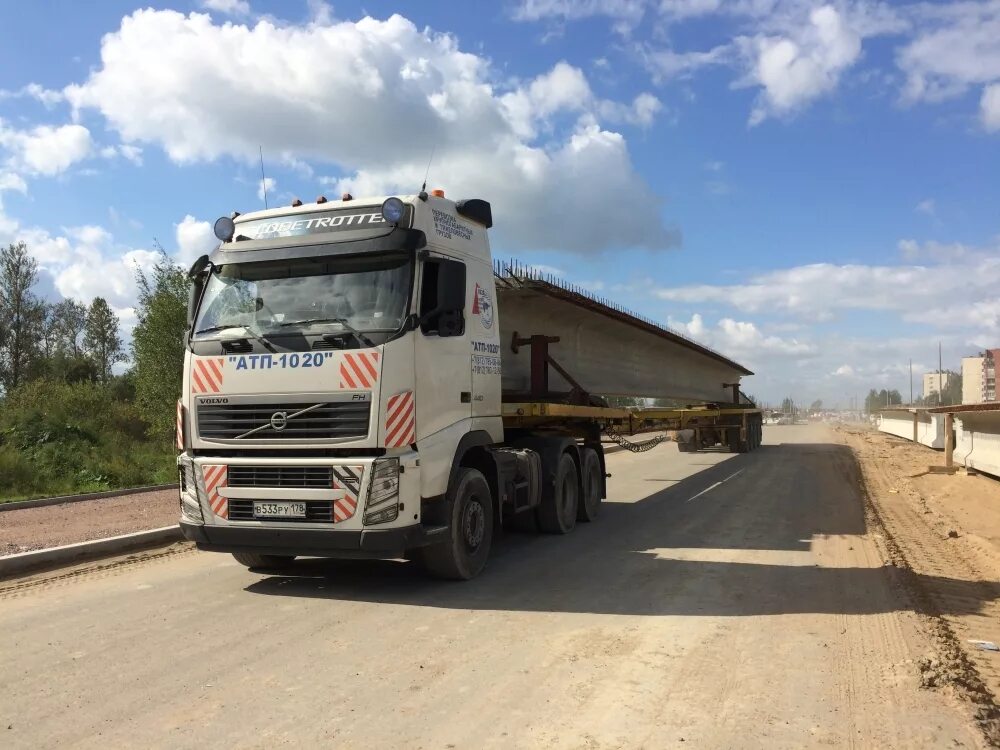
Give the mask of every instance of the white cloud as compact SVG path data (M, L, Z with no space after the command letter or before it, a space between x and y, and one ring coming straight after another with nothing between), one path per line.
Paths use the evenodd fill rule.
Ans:
M181 221L175 225L175 235L178 252L178 260L185 265L189 264L202 255L209 253L219 244L215 237L212 225L207 221L199 221L191 215L186 215Z
M528 266L533 272L539 274L565 278L566 274L564 270L553 266L542 264L532 264Z
M775 359L788 360L805 360L816 355L818 348L812 343L794 338L786 338L765 334L754 322L737 320L727 317L720 318L714 326L706 324L701 314L694 313L689 321L668 318L668 327L741 362L746 363L753 367L762 362Z
M833 374L836 376L847 377L853 377L855 374L854 368L851 366L846 364L842 365L835 370Z
M13 168L26 171L32 174L51 176L61 173L88 156L91 151L92 143L89 130L81 125L73 124L58 126L40 125L28 130L19 130L9 127L0 119L0 144L9 154L9 165Z
M995 250L975 250L959 245L919 244L904 240L902 250L946 261L934 266L907 265L891 266L813 264L766 272L752 276L748 282L734 285L698 285L661 289L655 293L660 299L690 304L721 303L746 312L782 314L813 321L830 319L839 310L896 311L906 320L921 321L932 319L935 312L954 301L956 307L994 299L1000 280L1000 254ZM962 263L945 262L959 255L964 258ZM989 325L989 318L981 320L981 325Z
M277 183L274 178L264 177L258 186L257 195L259 200L264 201L266 194L271 194L273 196Z
M655 82L659 83L676 78L687 78L705 67L732 64L735 50L728 42L705 51L697 51L677 52L671 49L657 49L647 46L639 48L639 53L645 66L652 76Z
M846 18L831 5L824 5L809 12L808 22L792 35L762 36L741 42L745 54L752 55L754 62L748 81L760 86L762 90L750 117L750 125L756 125L769 117L790 115L836 87L841 74L858 60L861 54L861 34L847 22Z
M233 15L247 15L250 11L249 3L245 0L201 0L201 7L224 14Z
M27 185L21 176L14 172L0 170L0 192L5 191L14 191L26 193L27 189Z
M983 125L988 131L993 132L1000 131L1000 83L996 83L985 87L980 102L981 120Z
M897 55L897 64L907 77L903 94L906 101L939 101L963 94L970 86L988 83L1000 79L1000 4L993 2L964 2L935 6L928 5L921 8L921 28L910 42L901 48Z
M626 34L642 20L646 10L647 0L522 0L512 15L517 21L537 21L551 19L559 21L570 21L596 17L609 17L615 21L614 28L620 34Z
M419 28L405 18L279 26L263 19L251 27L232 23L217 26L209 15L146 9L124 18L120 29L102 38L102 63L84 83L67 87L66 96L76 110L97 108L126 143L159 143L178 164L231 157L253 163L259 145L284 159L317 160L337 165L355 195L415 189L421 184L431 150L436 152L430 176L451 195L480 195L494 202L498 240L510 247L557 248L586 253L623 245L659 249L677 244L680 235L661 223L662 202L633 168L624 135L601 127L600 119L648 125L660 104L652 95L642 95L629 105L603 102L594 96L583 73L564 62L524 83L499 86L486 58L462 51L454 37ZM604 216L609 193L649 220L610 227ZM553 196L574 207L574 222L552 222L548 208ZM322 85L301 71L323 70Z
M916 212L921 213L932 218L936 217L936 202L932 199L928 198L919 202L915 208Z
M30 83L18 90L6 90L0 89L0 99L11 98L22 98L26 97L34 99L50 109L64 100L63 92L46 89L38 83Z
M957 262L977 254L976 249L960 243L943 243L936 241L928 241L922 244L912 239L899 240L898 247L904 258L911 262L924 259L940 263Z

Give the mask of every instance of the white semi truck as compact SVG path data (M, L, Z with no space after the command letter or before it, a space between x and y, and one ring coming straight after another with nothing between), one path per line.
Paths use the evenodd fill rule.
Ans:
M493 265L487 231L492 225L491 206L481 199L451 201L436 191L411 196L327 201L224 217L215 224L220 246L194 264L182 393L177 409L181 529L201 549L231 553L248 567L277 567L299 556L417 558L436 576L468 580L484 569L496 531L518 514L533 516L540 531L561 534L597 517L606 488L602 438L663 427L688 450L720 442L744 452L760 443L760 412L739 400L738 379L750 371L704 347L530 271ZM591 394L677 395L683 392L713 403L685 409L615 409Z

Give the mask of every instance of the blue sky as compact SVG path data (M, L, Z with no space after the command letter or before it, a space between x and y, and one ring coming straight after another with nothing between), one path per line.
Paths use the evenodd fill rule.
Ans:
M908 393L907 360L919 371L936 366L937 341L943 342L947 367L1000 337L1000 2L907 3L789 0L516 0L474 3L340 3L221 0L144 5L112 1L89 5L54 0L9 19L0 57L0 241L26 240L43 268L39 291L50 298L107 296L128 332L134 319L133 269L155 259L154 238L183 263L212 245L209 223L221 214L261 207L257 145L263 146L272 204L350 189L356 194L415 191L434 148L431 182L455 196L475 193L495 203L494 252L537 264L722 350L757 371L746 388L773 403L786 395L833 404L887 385Z

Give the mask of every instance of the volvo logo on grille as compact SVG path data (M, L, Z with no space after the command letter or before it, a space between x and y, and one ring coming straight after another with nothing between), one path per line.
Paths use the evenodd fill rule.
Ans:
M284 411L274 412L270 418L270 426L276 431L281 431L287 426L288 416Z

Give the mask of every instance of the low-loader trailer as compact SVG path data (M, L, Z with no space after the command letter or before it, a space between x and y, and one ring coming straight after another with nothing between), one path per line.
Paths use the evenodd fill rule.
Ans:
M182 395L176 410L182 532L201 549L231 553L248 567L277 567L298 556L416 558L435 576L468 580L484 569L496 532L514 519L529 519L542 531L560 535L597 518L607 485L602 437L637 450L626 436L660 430L686 451L721 444L741 453L760 445L761 413L739 393L739 378L752 373L722 355L584 292L514 264L493 263L487 233L493 222L490 204L478 199L451 201L439 191L419 195L303 204L222 218L215 224L220 246L194 263ZM611 395L697 399L700 404L683 408L613 408L602 396Z

